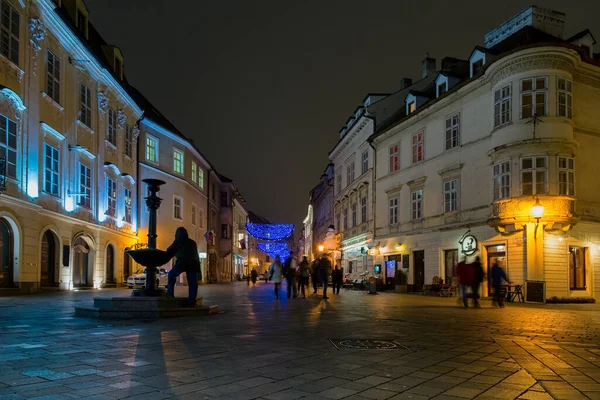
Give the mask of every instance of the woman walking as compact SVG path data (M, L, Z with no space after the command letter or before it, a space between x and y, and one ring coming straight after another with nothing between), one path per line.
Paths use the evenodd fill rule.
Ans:
M276 256L274 262L270 265L269 270L269 280L272 280L274 284L274 288L275 298L279 300L279 287L282 281L282 271L283 267L279 256Z

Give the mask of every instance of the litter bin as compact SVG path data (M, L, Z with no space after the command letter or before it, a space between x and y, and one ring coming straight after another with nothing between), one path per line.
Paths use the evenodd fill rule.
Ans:
M371 277L369 281L369 294L377 294L376 281L377 280L373 277Z

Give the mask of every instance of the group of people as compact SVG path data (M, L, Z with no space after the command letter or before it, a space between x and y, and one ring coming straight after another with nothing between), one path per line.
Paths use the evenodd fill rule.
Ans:
M476 257L475 261L469 264L464 257L457 265L456 270L460 293L465 308L468 308L468 299L472 297L472 303L474 307L480 308L479 297L479 292L480 286L485 277L484 271L479 257ZM491 268L491 281L494 291L493 304L501 308L504 308L504 298L503 281L508 282L505 272L496 261Z
M287 285L287 298L297 298L299 293L306 299L306 291L309 290L309 280L312 280L313 294L317 294L317 289L320 282L323 286L323 299L328 299L327 293L330 274L332 276L333 292L338 294L342 283L342 272L337 265L333 270L331 260L325 254L309 263L308 259L305 255L298 264L292 251L289 256L282 264L280 256L275 257L274 261L270 266L268 272L268 279L274 283L274 288L275 298L279 300L279 288L285 278Z

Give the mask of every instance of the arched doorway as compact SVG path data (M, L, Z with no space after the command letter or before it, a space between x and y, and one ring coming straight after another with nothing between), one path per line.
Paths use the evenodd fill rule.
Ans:
M108 244L106 251L106 267L105 284L108 286L114 286L115 282L114 259L115 253L113 245Z
M5 288L11 288L15 287L14 277L13 252L13 231L7 222L2 218L0 221L0 287Z
M58 286L58 277L59 273L58 258L58 239L54 233L50 230L47 230L42 237L41 250L41 266L40 287L54 287Z
M90 252L90 248L87 242L83 238L79 237L73 242L73 287L88 287L93 286L93 268L90 264L91 257Z
M130 249L126 247L124 254L124 256L123 261L124 259L123 268L123 283L127 283L126 282L132 271L132 260L131 256L126 251Z

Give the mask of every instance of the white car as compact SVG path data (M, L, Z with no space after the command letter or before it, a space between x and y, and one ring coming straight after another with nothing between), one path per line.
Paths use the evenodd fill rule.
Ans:
M127 286L130 288L138 288L145 287L146 273L146 268L144 268L142 273L139 273L129 276L127 280ZM157 280L156 281L156 287L162 286L166 287L168 283L168 271L163 268L158 268L156 276Z

